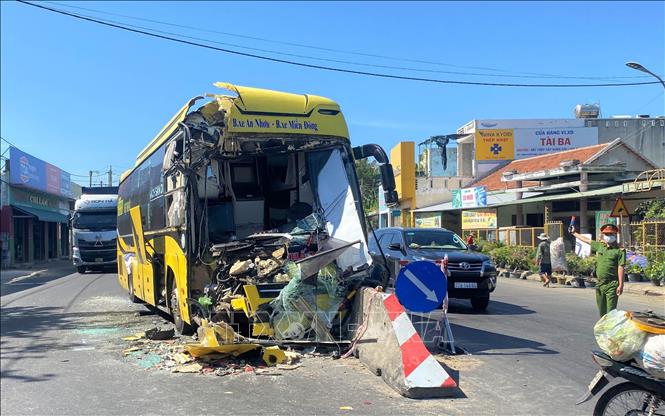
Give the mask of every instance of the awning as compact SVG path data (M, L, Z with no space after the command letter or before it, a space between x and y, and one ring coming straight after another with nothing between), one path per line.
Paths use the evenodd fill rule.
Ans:
M525 198L508 202L492 205L495 207L530 203L535 202L544 202L562 200L572 200L581 198L592 197L616 194L623 194L623 185L616 185L600 189L588 191L563 194L554 194L546 195L530 198Z
M616 185L589 191L560 194L524 193L524 196L532 196L517 200L514 192L508 192L492 195L488 194L488 203L486 207L471 209L495 208L503 206L508 206L540 202L545 202L561 200L572 200L582 198L594 197L618 194L626 194L630 192L624 192L623 185ZM452 208L452 201L446 203L417 209L413 212L427 212L450 211L461 210L461 208ZM470 210L466 208L463 210Z
M36 217L41 221L48 222L53 222L68 223L68 216L58 212L42 209L31 207L18 206L12 205L12 209L17 210L29 215Z
M515 193L507 192L502 192L498 193L487 193L487 207L464 208L464 210L475 209L482 209L494 206L499 206L514 203L517 201L517 197ZM412 212L429 212L452 211L459 211L463 209L458 207L453 207L452 201L444 203L416 209ZM542 192L524 192L525 197L542 195Z

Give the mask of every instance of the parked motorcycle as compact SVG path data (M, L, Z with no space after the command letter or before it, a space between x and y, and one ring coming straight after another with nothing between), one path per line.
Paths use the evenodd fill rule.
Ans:
M586 402L599 393L609 384L612 377L625 380L607 389L598 399L593 412L594 416L622 415L629 416L654 415L665 416L665 380L653 377L631 361L623 362L613 360L603 352L593 351L593 359L601 368L588 386L588 392L575 404L579 405Z

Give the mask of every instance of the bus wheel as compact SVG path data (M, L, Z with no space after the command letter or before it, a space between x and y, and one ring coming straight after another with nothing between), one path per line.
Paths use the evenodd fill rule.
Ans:
M178 293L174 277L172 278L170 288L170 300L169 304L170 312L173 318L175 328L177 332L183 335L187 335L192 334L192 327L183 320L181 316L178 298Z
M77 266L76 268L78 273L80 274L84 274L86 270L86 267L84 266Z
M141 303L140 299L138 297L134 295L133 286L133 277L132 275L128 275L128 296L129 300L133 303Z

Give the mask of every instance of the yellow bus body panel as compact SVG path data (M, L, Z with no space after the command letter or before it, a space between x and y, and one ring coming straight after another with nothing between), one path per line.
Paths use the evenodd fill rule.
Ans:
M153 288L149 284L152 280L152 266L148 260L148 254L146 250L145 240L142 227L140 206L136 206L130 209L130 214L133 238L136 255L132 259L132 276L131 276L134 293L137 297L151 304L155 304Z
M236 92L239 96L233 97L221 95L215 95L219 104L227 113L227 130L229 134L263 134L278 135L293 134L315 136L332 136L349 138L348 129L342 113L338 104L330 99L314 95L294 94L270 90L239 86L218 81L215 86Z
M172 236L165 236L165 242L164 246L165 252L165 259L166 267L171 269L173 273L178 294L180 313L182 320L187 323L191 324L188 304L186 300L188 291L187 268L187 259L178 242Z
M118 270L118 277L119 283L123 289L128 290L128 279L127 272L124 260L124 253L128 253L131 249L126 246L122 237L118 236L117 239L117 248Z

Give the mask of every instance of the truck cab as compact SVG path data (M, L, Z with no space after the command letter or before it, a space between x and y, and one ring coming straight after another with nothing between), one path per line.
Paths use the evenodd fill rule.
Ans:
M83 273L87 270L109 268L117 266L116 249L117 232L116 228L117 220L117 194L84 194L75 203L75 210L71 218L72 232L72 243L73 263L79 273Z

